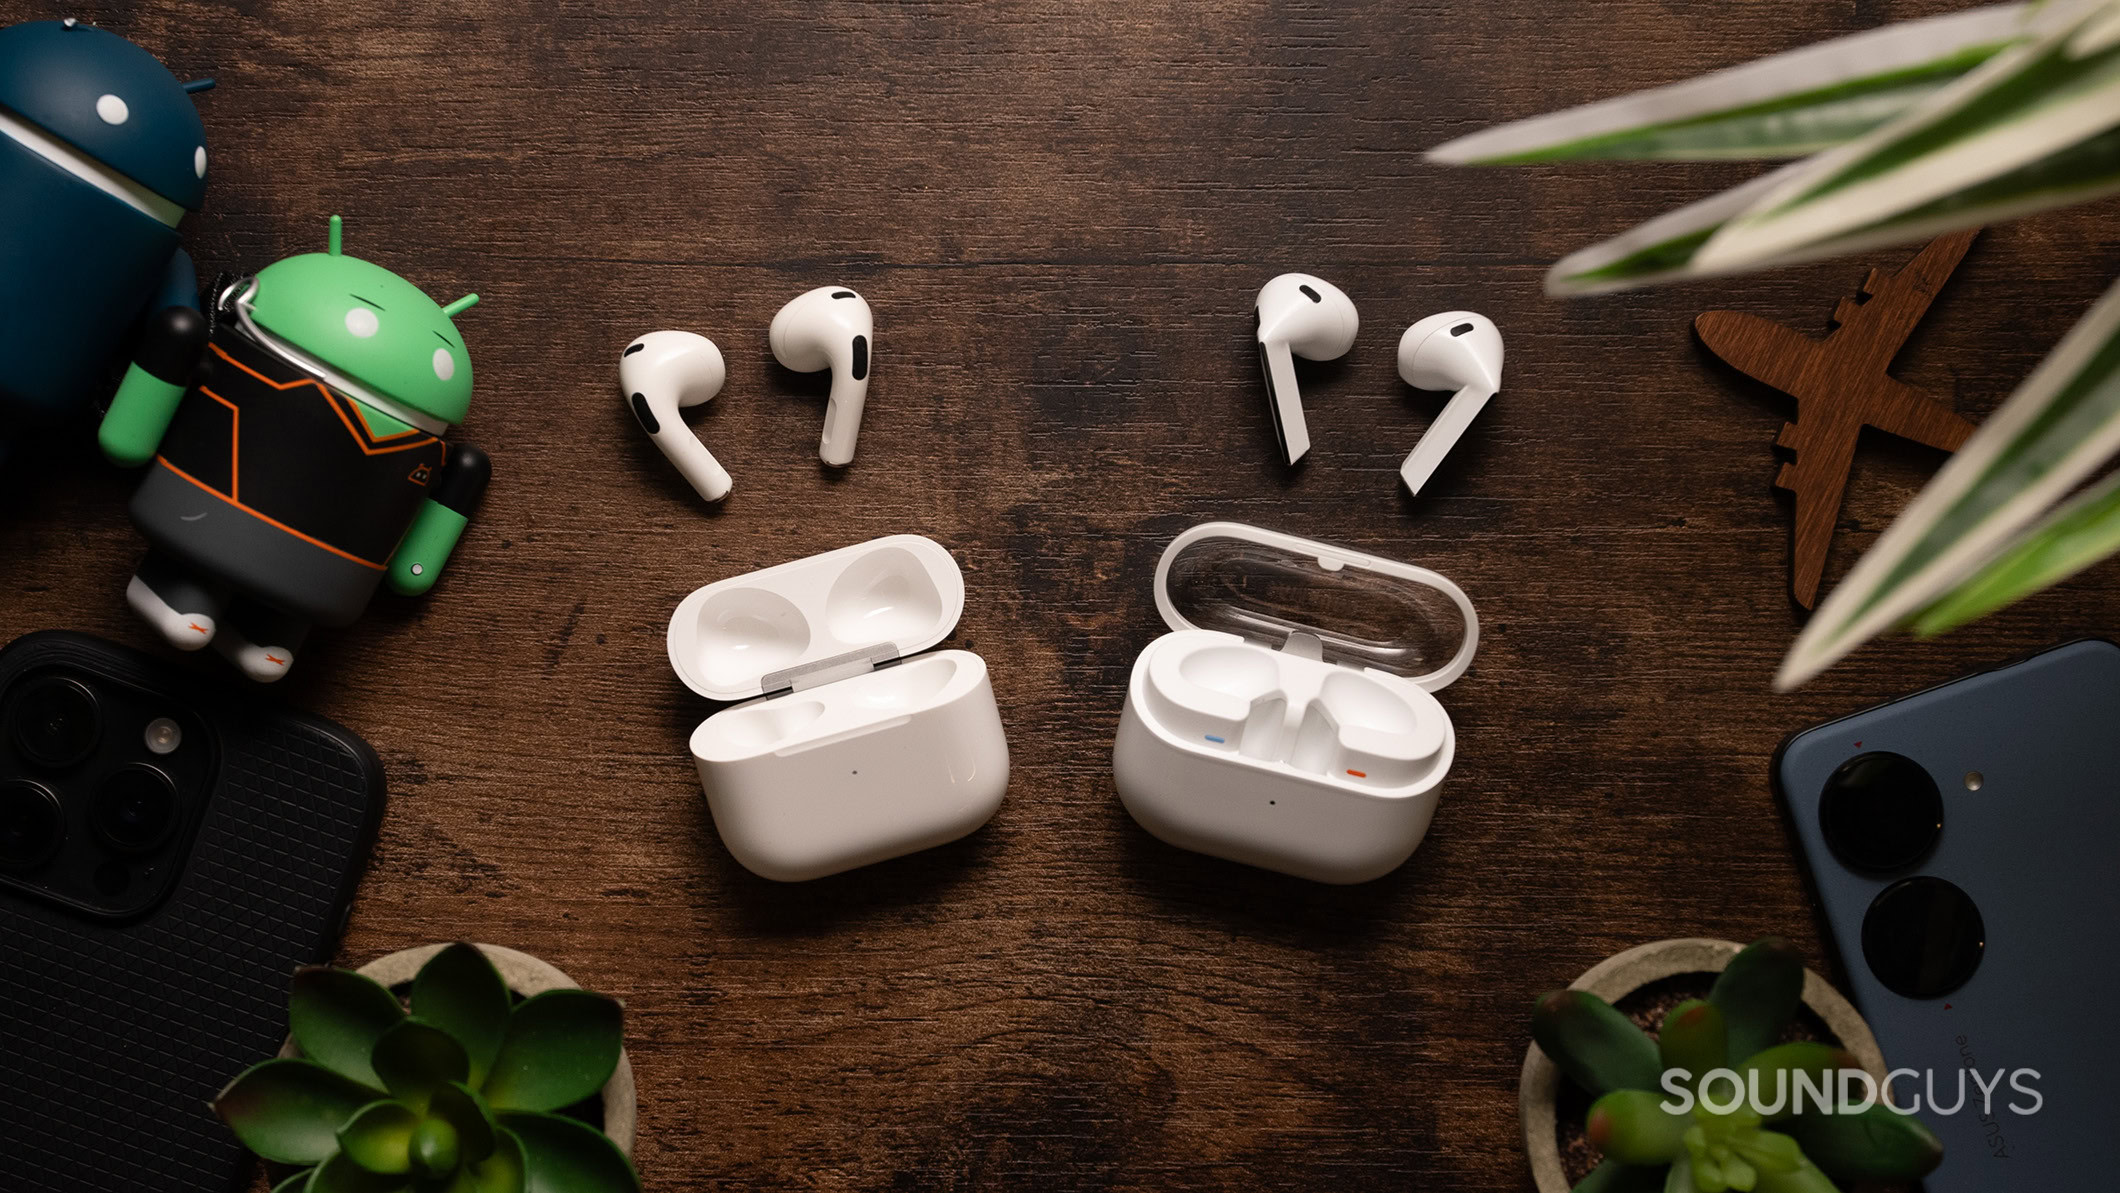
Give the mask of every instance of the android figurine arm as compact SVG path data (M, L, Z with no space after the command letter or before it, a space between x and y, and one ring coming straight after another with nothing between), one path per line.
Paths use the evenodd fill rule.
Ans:
M153 457L194 375L209 333L204 316L188 306L170 305L148 318L139 349L102 421L98 438L104 454L115 463L129 466L143 464Z
M491 475L490 458L480 449L467 445L452 445L442 474L389 562L388 581L392 590L402 595L422 595L434 585L481 499Z

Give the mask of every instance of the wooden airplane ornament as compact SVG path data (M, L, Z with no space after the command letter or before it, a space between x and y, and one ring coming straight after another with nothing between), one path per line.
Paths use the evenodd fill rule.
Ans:
M1798 604L1813 608L1861 428L1867 425L1945 451L1956 451L1976 428L1938 399L1887 374L1891 363L1979 232L1974 229L1935 239L1896 274L1872 269L1859 295L1841 300L1827 338L1819 341L1754 315L1721 310L1699 314L1694 327L1706 347L1737 370L1798 399L1797 419L1784 425L1776 443L1796 456L1780 470L1775 486L1795 493L1791 587Z

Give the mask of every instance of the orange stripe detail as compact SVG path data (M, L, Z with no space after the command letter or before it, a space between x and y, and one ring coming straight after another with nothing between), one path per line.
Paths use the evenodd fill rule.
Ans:
M220 345L208 342L215 354L274 390L285 391L305 386L313 386L325 396L365 455L375 455L412 449L424 445L418 441L387 447L370 448L369 440L375 438L371 429L366 439L339 408L336 393L315 378L303 378L285 383L274 381L232 357ZM426 433L416 428L376 440L378 444L407 435Z
M192 476L158 455L157 463L206 492L297 538L348 560L377 571L385 571L385 565L367 560L315 538L247 506Z

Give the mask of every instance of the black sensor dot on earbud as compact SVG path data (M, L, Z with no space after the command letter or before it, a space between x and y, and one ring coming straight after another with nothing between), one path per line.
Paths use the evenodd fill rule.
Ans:
M1314 303L1321 303L1322 299L1319 293L1314 289L1306 284L1299 286L1299 290Z
M1474 325L1468 322L1456 325L1452 328L1450 333L1452 337L1459 337L1469 333L1474 329Z

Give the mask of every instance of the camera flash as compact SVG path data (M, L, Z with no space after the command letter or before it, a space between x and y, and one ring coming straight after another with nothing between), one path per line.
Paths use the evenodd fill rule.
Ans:
M1977 792L1983 787L1984 777L1980 771L1968 771L1964 777L1965 790Z
M156 755L166 755L175 751L181 743L182 733L178 724L170 718L160 716L147 725L144 736L146 748Z

